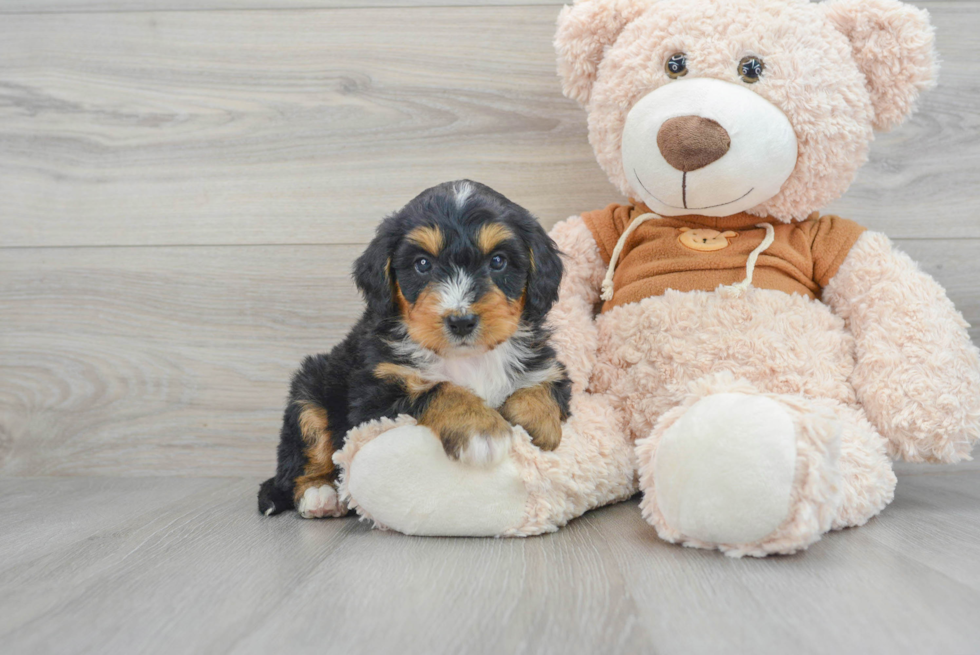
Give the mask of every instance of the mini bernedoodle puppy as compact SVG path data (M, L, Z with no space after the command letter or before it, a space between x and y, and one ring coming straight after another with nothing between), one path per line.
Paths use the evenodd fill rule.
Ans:
M563 422L569 415L570 381L550 344L544 318L557 298L563 267L555 245L531 213L483 184L459 180L428 189L380 224L375 238L354 264L354 279L368 304L365 313L346 338L329 353L308 357L294 376L281 432L276 476L262 484L258 496L259 511L270 516L295 507L306 518L344 515L347 509L338 502L333 454L342 447L347 430L369 420L408 414L437 434L448 456L470 465L487 465L502 457L509 445L510 424L523 426L537 446L550 451L558 446Z

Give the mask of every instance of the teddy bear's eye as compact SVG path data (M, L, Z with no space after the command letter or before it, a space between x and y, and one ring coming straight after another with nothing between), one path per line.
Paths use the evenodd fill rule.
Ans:
M739 66L739 74L743 82L751 84L760 80L765 69L765 65L762 59L754 56L748 56L741 59Z
M672 55L665 65L665 73L672 79L676 79L685 76L688 72L686 61L686 55L683 53L677 53Z

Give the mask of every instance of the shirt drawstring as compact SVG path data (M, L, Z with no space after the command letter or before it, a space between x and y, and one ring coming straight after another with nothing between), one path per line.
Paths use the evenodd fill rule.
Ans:
M755 226L760 227L765 229L766 235L762 242L749 256L746 267L746 277L744 281L733 285L744 290L752 286L752 282L755 268L758 259L761 254L772 245L775 239L775 231L773 226L769 223L760 223Z
M605 301L613 300L614 288L613 278L618 259L627 240L637 227L648 220L662 217L652 212L643 214L634 218L619 239L613 251L605 277L602 283L601 299Z
M614 284L613 279L616 265L627 240L636 229L643 223L652 219L659 219L664 217L651 212L640 215L633 219L627 228L620 237L613 251L608 268L601 287L601 300L608 301L613 300L614 290ZM751 287L756 264L760 255L771 246L775 239L775 231L773 225L769 223L760 223L755 226L766 230L766 235L760 245L752 251L747 260L745 280L732 286L741 290Z

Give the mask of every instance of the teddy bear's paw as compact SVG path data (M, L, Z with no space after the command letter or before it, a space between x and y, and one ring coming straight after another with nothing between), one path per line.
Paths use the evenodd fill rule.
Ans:
M347 513L347 508L340 501L336 490L330 485L307 488L297 504L297 512L304 518L342 517Z
M647 494L641 506L645 516L666 540L696 546L718 548L733 556L794 552L809 545L828 529L841 497L839 466L840 422L834 414L825 412L801 397L775 396L731 392L708 395L681 409L637 448L641 463L641 484Z
M471 459L486 462L496 457L503 458L494 466L471 466L447 455L440 440L432 430L422 425L403 425L386 431L360 447L348 468L346 483L352 504L361 515L372 519L379 525L408 534L434 536L495 536L505 534L526 522L527 489L510 449L510 439L492 441L471 439L478 444L462 450Z
M775 531L788 515L795 468L795 430L792 418L780 404L766 397L735 393L721 393L705 397L690 407L662 436L654 464L656 503L664 522L688 539L711 544L757 542Z
M476 467L492 467L502 462L510 451L512 441L511 432L494 435L478 434L471 435L464 447L460 450L458 458L461 463Z

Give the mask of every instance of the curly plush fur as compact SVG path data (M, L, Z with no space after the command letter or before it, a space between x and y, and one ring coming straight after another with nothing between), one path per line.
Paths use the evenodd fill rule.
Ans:
M890 456L916 462L952 463L970 458L970 451L980 432L980 353L964 335L969 326L946 296L942 287L926 274L908 256L895 250L886 236L869 232L862 236L833 280L824 290L823 299L845 322L856 343L857 364L850 378L859 401L873 423L887 437Z

